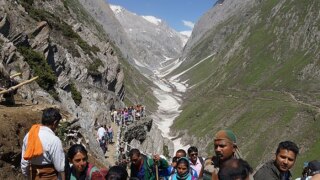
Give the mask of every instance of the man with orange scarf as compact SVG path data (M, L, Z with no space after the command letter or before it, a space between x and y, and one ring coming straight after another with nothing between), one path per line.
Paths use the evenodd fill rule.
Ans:
M56 136L54 132L58 126L59 122L62 118L60 114L58 109L52 108L48 108L43 111L41 124L37 124L33 125L28 133L25 137L23 141L22 151L21 166L22 172L28 179L37 180L44 179L49 180L65 179L64 171L65 161L65 156L62 145L61 140Z

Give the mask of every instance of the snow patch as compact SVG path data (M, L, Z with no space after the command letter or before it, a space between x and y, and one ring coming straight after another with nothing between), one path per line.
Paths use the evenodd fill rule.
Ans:
M110 3L110 7L112 11L116 14L117 13L118 14L122 13L122 12L124 8L120 7L122 6L115 5L111 5Z
M152 23L156 25L159 25L162 21L162 20L157 18L153 16L142 16L143 18Z

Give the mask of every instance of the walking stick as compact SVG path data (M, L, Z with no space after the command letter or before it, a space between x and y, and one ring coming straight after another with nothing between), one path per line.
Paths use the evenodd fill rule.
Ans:
M157 160L155 165L156 175L156 180L159 180L159 174Z

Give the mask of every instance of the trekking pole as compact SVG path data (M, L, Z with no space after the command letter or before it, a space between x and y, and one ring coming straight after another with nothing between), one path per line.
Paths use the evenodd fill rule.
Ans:
M159 174L157 161L155 165L156 175L156 180L159 180Z
M153 159L154 157L155 166L156 176L156 180L159 180L159 169L158 164L160 156L159 158L158 155L154 155Z

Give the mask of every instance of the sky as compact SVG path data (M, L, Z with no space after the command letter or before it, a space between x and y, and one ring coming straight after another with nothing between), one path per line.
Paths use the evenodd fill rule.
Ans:
M107 0L108 4L118 5L123 7L131 12L135 13L142 16L154 16L161 19L167 23L172 28L179 32L184 31L191 31L194 25L199 18L207 11L212 8L217 0Z

